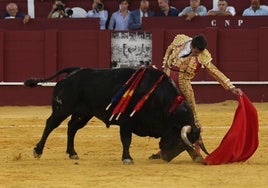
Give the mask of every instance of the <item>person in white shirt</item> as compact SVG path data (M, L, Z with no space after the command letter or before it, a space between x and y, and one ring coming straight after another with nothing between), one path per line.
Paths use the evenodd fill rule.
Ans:
M52 4L52 8L48 15L48 18L62 18L66 17L65 10L66 7L65 0L55 0L53 6Z
M207 8L205 6L201 5L200 4L200 0L190 0L190 6L185 7L182 11L183 12L180 12L178 16L182 16L186 17L186 20L191 20L197 16L206 16L207 14Z
M102 1L103 0L94 0L92 6L92 10L89 10L87 14L87 17L92 17L101 19L100 20L100 29L102 30L106 29L106 23L108 19L108 11L106 10L104 10L104 5Z
M250 0L251 4L251 6L243 11L242 17L243 16L268 16L268 6L262 5L260 5L261 1L262 0Z
M212 16L235 16L236 14L235 8L232 6L228 6L228 4L227 0L220 0L218 1L218 5L217 7L210 10L209 10L207 15Z

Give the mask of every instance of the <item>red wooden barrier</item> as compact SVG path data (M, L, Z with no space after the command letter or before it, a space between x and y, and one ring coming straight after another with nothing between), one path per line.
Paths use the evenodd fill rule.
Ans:
M109 30L99 31L98 20L82 19L77 19L76 22L71 19L56 20L42 19L35 19L28 24L23 25L20 20L0 20L0 80L6 82L22 82L27 78L32 76L45 77L51 75L61 68L68 66L77 66L97 68L111 67L110 56L110 52L111 38ZM214 63L233 81L268 81L268 75L266 71L268 68L267 60L268 56L266 49L268 38L267 34L268 27L252 27L251 29L239 28L229 28L223 27L176 28L170 29L156 28L148 29L152 34L152 43L153 47L152 62L161 68L162 59L166 49L176 34L181 33L192 35L202 32L206 35L209 42L208 48L212 54ZM33 105L50 104L52 87L42 87L34 89L29 89L22 86L0 86L0 105ZM229 92L225 92L219 85L195 85L197 102L216 102L234 98ZM268 88L267 84L259 85L239 85L253 101L268 101ZM206 72L202 71L197 76L195 81L209 81L213 80ZM185 22L184 19L177 18L176 20L171 19L170 24L172 21L179 22ZM263 24L268 24L267 19L261 17ZM246 23L252 23L244 17ZM202 26L202 19L197 23ZM238 18L230 18L232 22ZM83 29L76 29L81 27L86 27ZM222 17L216 20L221 21Z
M23 24L21 19L10 19L4 20L6 19L0 19L0 29L5 30L15 30L19 31L26 30L30 31L35 30L46 30L50 29L65 30L99 30L99 19L97 18L69 18L57 19L38 18L34 19L31 19L27 24Z
M190 21L186 21L184 18L178 17L149 17L143 18L142 25L142 29L144 30L157 29L197 29L209 27L215 28L228 29L248 29L262 27L267 27L267 16L212 16L205 16L203 17L197 17Z

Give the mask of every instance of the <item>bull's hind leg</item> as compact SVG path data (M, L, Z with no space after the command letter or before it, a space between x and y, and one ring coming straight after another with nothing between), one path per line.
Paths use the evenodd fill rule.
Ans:
M68 117L68 116L65 115L64 117L63 115L61 116L52 114L47 120L46 122L46 126L43 132L43 134L40 140L36 145L33 151L33 154L35 158L40 158L43 152L43 149L47 139L50 133L61 124L62 121Z
M72 159L79 159L78 155L74 148L74 138L78 130L79 129L83 128L92 117L93 116L89 116L78 114L73 114L70 121L68 123L68 135L67 148L66 153L69 154L69 158Z

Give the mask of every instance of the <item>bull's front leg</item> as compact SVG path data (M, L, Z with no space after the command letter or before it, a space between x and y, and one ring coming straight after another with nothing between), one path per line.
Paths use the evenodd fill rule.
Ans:
M120 135L121 141L123 148L122 158L123 164L133 164L133 160L131 156L130 157L130 153L129 150L132 138L132 133L129 129L128 125L121 125L120 128Z

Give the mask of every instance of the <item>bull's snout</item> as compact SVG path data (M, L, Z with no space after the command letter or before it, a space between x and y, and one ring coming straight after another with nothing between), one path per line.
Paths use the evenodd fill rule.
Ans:
M165 150L161 150L161 158L165 161L169 162L176 157L186 149L184 144L183 143L179 143L177 146L172 148L173 149Z

